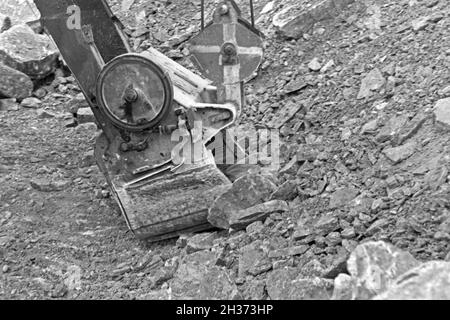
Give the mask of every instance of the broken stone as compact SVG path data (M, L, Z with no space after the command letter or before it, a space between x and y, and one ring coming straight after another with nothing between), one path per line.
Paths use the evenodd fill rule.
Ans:
M33 84L30 78L25 74L19 71L9 67L5 65L0 62L0 96L9 97L7 98L23 99L31 96L33 88Z
M59 53L47 36L43 35L37 34L27 25L16 25L7 31L0 34L0 61L6 65L22 72L33 79L42 79L55 71L56 69Z
M287 248L279 249L270 251L269 254L269 258L281 258L285 257L296 256L304 254L309 248L309 247L305 245L301 245L299 246L295 246Z
M43 178L37 178L30 181L30 185L35 189L42 192L48 192L61 191L65 189L70 186L71 182L72 181L66 180L61 180L53 181Z
M165 289L161 289L161 290L152 291L138 297L139 300L147 300L151 301L160 300L169 300L172 298L171 295L170 290Z
M448 175L448 170L447 166L443 165L438 165L427 173L424 180L429 185L431 189L435 191L442 185L446 182Z
M289 211L289 206L287 202L279 200L273 200L271 201L256 205L252 207L234 212L230 215L229 223L230 227L236 230L243 229L250 224L256 221L263 221L269 216L274 213L281 213Z
M436 120L439 124L443 125L448 128L450 128L450 98L446 98L438 101L434 109L434 115L435 113Z
M352 130L349 128L344 128L341 133L341 140L343 141L347 141L352 135Z
M352 298L352 278L350 275L346 274L339 274L334 280L334 289L333 294L331 298L331 300L351 300Z
M270 12L274 9L275 5L275 1L270 1L272 2L267 3L263 8L260 13L262 15L263 15Z
M209 211L208 220L213 226L223 229L227 229L230 228L230 218L232 214L265 202L269 199L272 193L276 190L276 186L267 176L252 174L240 178L235 181L230 189L216 199L211 207Z
M393 284L395 279L420 264L412 255L384 242L379 242L369 242L358 246L351 254L347 264L347 268L354 281L352 298L360 300L369 299L385 291Z
M373 31L377 31L381 29L381 11L379 6L375 5L370 5L367 10L367 13L370 15L363 22L366 29Z
M336 248L338 254L334 255L327 255L324 262L326 266L325 271L322 277L328 279L334 279L341 273L348 273L347 266L347 261L351 253L344 248L337 245L332 248Z
M239 260L239 267L238 271L239 277L244 277L248 274L256 275L261 273L265 270L267 271L272 268L272 264L267 260L267 255L257 243L253 243L246 246L241 249L241 254ZM261 266L263 268L261 271Z
M301 226L296 229L293 235L293 239L296 241L302 240L314 234L314 232L309 228L307 228L303 226Z
M335 209L344 206L348 204L354 199L358 196L359 192L360 191L354 188L342 188L337 190L332 194L329 207L332 209Z
M277 29L278 33L287 38L291 38L298 39L302 37L304 33L308 32L314 26L315 22L312 16L309 12L303 12L297 16L293 14L295 6L288 6L273 16L273 24Z
M320 70L321 73L324 73L331 69L334 65L334 60L329 60Z
M266 285L264 280L254 280L249 283L247 283L244 287L243 294L243 298L246 300L265 300L267 296L266 291Z
M377 142L382 143L393 139L404 127L408 121L408 118L405 114L401 116L391 118L388 122L380 131L376 138Z
M353 227L349 227L345 229L341 232L341 237L344 239L352 239L356 237L356 233L354 228Z
M331 292L333 285L333 281L319 278L305 279L301 277L299 269L291 268L281 268L283 269L278 269L271 272L266 281L266 286L269 297L273 300L329 300L331 296Z
M297 160L301 162L306 161L314 162L317 158L319 154L319 152L317 150L310 146L306 145L302 145L298 147L298 150L296 154Z
M155 265L156 271L149 277L150 285L150 289L154 289L158 288L170 280L174 278L175 272L177 271L179 264L179 259L176 257L169 260L163 265L161 267L161 262L155 261Z
M305 277L317 277L322 278L326 271L325 272L325 267L321 262L316 259L312 259L312 260L308 259L309 261L301 267L301 274Z
M237 164L233 165L221 166L220 168L230 181L234 182L238 179L244 176L251 174L257 174L261 173L261 169L258 165L246 164ZM238 136L240 135L235 135Z
M361 99L368 98L372 96L374 91L378 91L379 90L383 87L386 82L386 81L381 72L379 69L376 68L369 72L366 76L362 81L360 90L357 99Z
M83 94L79 95L78 95L71 100L67 103L67 111L73 114L77 114L78 110L84 108L89 108L89 105L85 98Z
M405 141L413 137L420 129L423 125L430 117L428 114L423 113L419 113L401 129L396 138L395 141L396 144L399 145L403 144Z
M296 5L288 6L275 15L273 19L273 25L277 28L277 32L284 37L298 39L311 30L316 23L322 21L336 17L337 15L349 5L355 1L353 0L323 0L315 3L299 12Z
M414 31L417 32L421 30L425 29L429 22L429 17L427 16L425 17L421 17L416 19L411 22L411 25Z
M187 253L190 254L195 252L204 250L208 250L212 248L214 243L214 240L217 239L217 233L201 233L196 235L195 235L187 240L187 244L186 249Z
M303 80L305 79L298 79L292 81L286 86L284 88L284 93L287 94L291 94L296 93L301 90L306 88L308 85L308 83Z
M173 298L187 300L197 299L204 300L231 300L237 294L237 288L230 276L224 268L219 267L214 264L216 258L215 254L209 251L200 251L193 254L186 256L181 262L173 278L169 281L169 285L172 291Z
M382 229L390 224L389 220L382 218L376 221L366 230L365 235L369 237L374 235L378 232L384 230Z
M284 174L293 175L297 172L300 167L299 162L296 156L294 156L279 172L280 174Z
M39 109L38 111L37 109L37 114L38 118L43 119L48 119L56 117L54 116L56 115L46 110Z
M27 108L36 109L40 107L42 102L38 99L33 97L29 97L22 100L21 105L22 107Z
M34 3L26 0L2 0L2 4L0 8L0 18L2 15L9 17L12 25L27 23L33 23L39 20L40 16L39 12Z
M303 245L299 245L301 246L296 246L290 247L288 251L290 257L291 256L298 256L304 254L309 248L309 246Z
M323 67L322 66L320 63L318 58L314 58L308 65L308 68L313 71L321 71L319 70Z
M78 290L82 290L81 283L82 270L79 266L75 265L74 265L67 267L67 271L65 275L64 283L68 290L69 291Z
M19 110L19 105L14 97L10 99L0 99L0 111L15 111Z
M450 300L450 263L442 261L432 261L430 262L424 263L398 277L396 281L392 284L388 290L374 298L376 300Z
M304 108L304 102L293 102L291 101L285 105L276 113L272 119L267 125L270 128L279 129L286 123L294 117L298 112Z
M277 258L281 258L288 257L289 255L289 248L283 248L281 249L271 250L269 253L268 257L272 259Z
M69 118L64 120L64 127L68 128L72 128L77 127L78 123L76 119L72 117Z
M328 213L320 218L315 224L315 228L322 234L328 234L340 228L339 219L332 213Z
M398 147L388 148L387 148L383 150L384 155L395 164L397 164L407 159L412 156L415 152L417 146L416 142L410 142Z
M77 119L78 124L91 123L95 123L96 121L96 119L93 112L90 108L82 108L77 111L76 121Z
M328 246L332 246L332 247L336 246L340 244L342 240L339 232L330 232L325 238L328 245Z
M261 221L257 221L247 226L246 231L248 234L257 233L264 229L264 225Z
M291 201L295 199L297 197L298 193L297 188L297 184L294 180L289 180L284 183L272 194L271 199L274 200L278 200Z
M56 285L55 286L50 295L51 295L52 298L62 298L66 296L68 292L68 290L65 284L64 283L60 283Z
M441 90L439 91L439 95L447 97L450 95L450 85L448 86L447 86Z

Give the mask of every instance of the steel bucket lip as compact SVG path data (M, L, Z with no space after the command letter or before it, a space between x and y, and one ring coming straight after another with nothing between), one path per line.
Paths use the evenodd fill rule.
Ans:
M140 239L146 239L152 241L156 241L172 238L184 233L198 231L202 231L213 228L207 219L209 213L210 205L215 199L232 186L231 182L215 164L206 164L205 166L188 169L180 173L169 173L155 180L151 178L147 181L139 182L140 185L120 190L115 189L114 191L124 209L123 212L129 224L129 229ZM159 211L168 201L165 194L169 189L169 194L176 195L176 189L182 188L184 183L188 181L196 181L191 179L195 175L198 179L190 193L179 193L180 197L167 204L169 206L179 210L180 205L194 201L198 204L195 208L190 207L186 212L181 210L169 216L165 210ZM146 196L139 193L139 191L151 185L156 190L160 188L164 191L159 199L151 203L152 199L145 200ZM152 220L151 216L157 216L161 217L154 223L144 224L145 219L143 216L147 216ZM203 179L206 174L214 183L210 182L203 184ZM176 183L180 181L180 185L174 189L170 188ZM142 203L136 203L138 197ZM154 190L151 189L145 193L150 193ZM145 203L151 205L146 207Z

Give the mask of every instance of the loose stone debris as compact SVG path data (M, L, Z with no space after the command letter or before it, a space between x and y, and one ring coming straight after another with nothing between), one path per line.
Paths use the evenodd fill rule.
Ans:
M138 241L130 234L103 176L96 165L92 147L98 134L95 118L77 84L47 36L37 33L36 16L22 12L22 0L5 0L0 9L0 186L0 222L1 296L7 299L329 299L337 300L387 299L446 299L450 298L449 261L450 218L449 139L450 109L449 69L450 65L450 12L446 0L420 1L261 0L256 5L256 24L265 34L265 59L257 75L249 81L242 122L279 130L281 167L267 174L248 170L243 177L237 168L233 186L212 204L207 220L217 229L202 233L181 235L178 239L149 245ZM198 3L185 1L153 2L111 0L112 9L124 23L133 48L139 52L153 46L191 69L186 41L196 34L200 19Z

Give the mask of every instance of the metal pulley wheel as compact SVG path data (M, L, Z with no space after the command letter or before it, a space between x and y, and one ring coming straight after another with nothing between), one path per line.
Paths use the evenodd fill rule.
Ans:
M189 49L191 54L191 58L193 62L206 78L213 80L217 84L235 84L244 81L248 81L259 67L262 62L263 56L263 43L261 37L250 24L244 23L236 4L231 0L225 0L219 5L214 14L214 19L212 24L202 28L201 32L189 41L190 45Z
M125 54L115 58L105 65L99 75L97 83L97 98L99 105L111 121L120 128L132 131L140 131L152 128L158 124L167 114L173 102L173 85L169 76L159 65L148 59L138 54Z

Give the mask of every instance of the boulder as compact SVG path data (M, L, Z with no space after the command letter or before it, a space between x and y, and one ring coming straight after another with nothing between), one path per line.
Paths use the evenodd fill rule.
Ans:
M264 175L251 174L240 178L235 181L230 189L216 199L209 210L208 221L214 226L222 229L226 229L230 228L230 218L233 213L243 210L268 201L272 193L276 190L276 186L269 177L263 176Z
M40 79L44 78L56 70L59 54L57 49L48 37L44 35L37 34L27 25L22 24L14 26L10 29L0 34L0 62L24 73L34 79Z
M442 261L431 261L423 264L405 273L394 282L388 290L374 298L376 300L450 300L450 263Z
M384 242L380 241L378 242L369 242L359 245L351 254L347 262L347 268L353 279L353 289L352 298L360 300L369 299L389 289L397 278L420 264L412 255Z
M0 95L9 98L15 98L20 100L31 96L33 89L33 84L30 78L25 74L12 68L0 63Z

